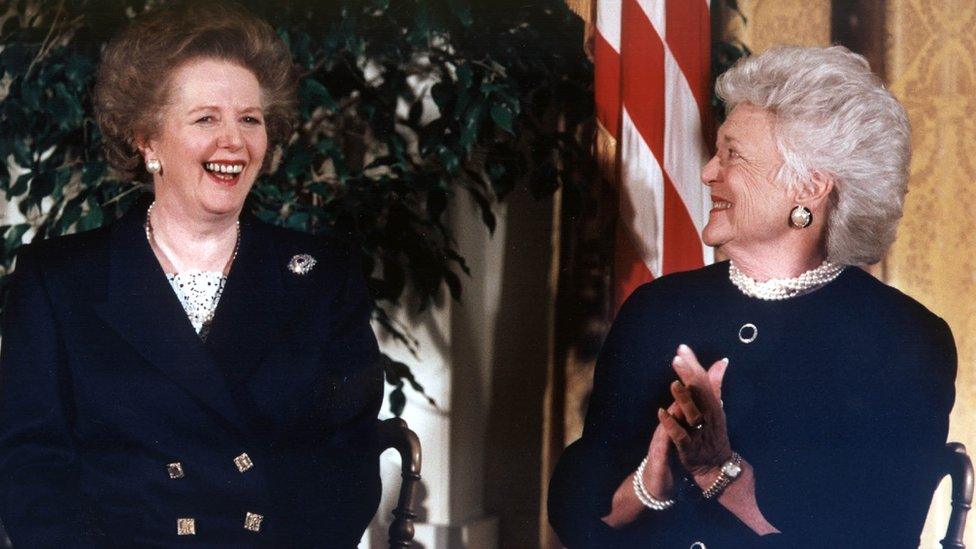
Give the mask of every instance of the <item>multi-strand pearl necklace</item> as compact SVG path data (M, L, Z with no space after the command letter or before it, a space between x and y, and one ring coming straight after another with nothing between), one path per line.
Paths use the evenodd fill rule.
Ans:
M735 264L730 262L729 271L730 280L744 295L764 300L785 300L806 293L827 284L839 276L844 269L844 265L838 265L825 260L820 266L805 272L795 278L775 279L759 282L740 271Z

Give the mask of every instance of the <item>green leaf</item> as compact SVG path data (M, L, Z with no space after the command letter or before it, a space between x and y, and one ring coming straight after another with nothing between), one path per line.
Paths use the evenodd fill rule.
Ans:
M484 111L484 103L479 103L465 113L463 130L459 142L466 150L470 150L471 146L477 139Z
M80 126L84 115L84 112L76 94L69 93L63 84L57 83L52 90L53 96L48 103L48 107L58 123L58 127L62 130L69 130Z
M490 114L493 121L510 134L514 135L513 124L514 114L508 106L500 103L496 103L491 106Z
M33 164L33 154L30 146L26 138L15 137L13 141L13 150L15 162L21 167L27 169L31 168Z
M22 244L23 235L32 227L29 223L22 223L20 224L12 225L7 228L4 238L4 245L8 257L13 255L13 251L20 247Z
M441 82L437 82L431 89L431 95L442 114L444 116L454 102L456 96L455 91L449 83Z
M256 216L262 221L266 223L275 223L278 216L276 212L265 210L261 210L256 213Z
M402 382L394 389L393 389L389 395L389 407L392 414L397 417L400 417L405 409L406 399L403 389L403 383Z
M33 79L21 80L20 91L27 108L32 111L42 111L42 104L43 88L38 84L37 79Z
M72 225L80 219L82 211L81 206L85 199L84 194L80 194L73 198L66 203L59 220L59 231L63 233L67 231Z
M308 174L312 170L310 166L313 156L311 151L303 147L292 149L286 160L285 167L286 174L291 178L297 178L301 175Z
M452 297L456 302L461 302L462 290L461 282L457 275L453 272L448 270L444 272L444 279L450 291Z
M84 231L100 227L103 222L103 212L101 206L97 204L94 200L89 200L88 203L89 209L81 218L78 223L78 231Z
M91 77L95 66L91 59L79 54L72 54L67 60L65 67L65 75L68 80L76 85L86 85Z
M473 18L470 6L462 0L453 0L451 3L451 10L464 27L471 27L474 23L474 18Z
M449 148L443 145L440 145L437 150L440 161L449 173L456 173L460 165L460 159L458 155Z
M2 30L0 30L0 36L6 39L8 38L17 31L20 30L20 21L19 17L12 16L7 18L3 25Z
M407 120L412 126L416 126L419 122L423 114L423 101L421 100L414 101L409 110Z
M334 140L327 138L323 138L317 142L315 148L319 153L324 155L328 155L337 150L337 144Z
M40 203L43 199L51 194L55 186L56 180L56 173L50 170L45 170L35 175L31 182L28 196L37 203Z
M462 91L470 88L473 82L473 74L472 70L468 64L462 64L457 68L456 72L458 83Z
M88 187L96 185L101 181L105 174L107 169L107 165L103 160L98 162L87 162L83 164L81 182L83 186Z
M9 188L6 195L6 199L10 200L13 198L22 196L27 190L29 182L33 175L32 171L22 174L15 180L14 185Z
M329 91L324 85L313 78L309 77L302 80L300 91L300 97L304 105L308 104L314 107L322 106L329 110L335 111L338 106L335 100Z
M287 227L299 231L307 231L307 226L309 219L309 214L306 212L293 212L287 219L285 225Z

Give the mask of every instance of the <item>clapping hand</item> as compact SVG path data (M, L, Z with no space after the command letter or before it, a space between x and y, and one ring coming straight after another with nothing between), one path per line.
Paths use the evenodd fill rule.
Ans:
M727 431L725 415L721 403L721 386L728 363L727 359L718 360L707 372L701 365L692 350L685 345L680 345L672 364L679 378L670 386L675 402L669 410L659 409L658 414L660 423L658 430L663 430L676 449L680 463L697 481L717 470L731 457L732 453ZM681 416L670 411L676 406ZM652 437L652 450L655 441Z
M668 454L675 436L680 438L682 432L690 439L691 435L680 425L701 426L695 433L705 429L706 419L702 411L703 407L696 405L692 387L704 387L708 389L721 417L721 429L724 434L724 414L721 410L721 386L728 363L726 359L717 361L707 372L700 366L692 351L683 345L675 359L683 362L688 359L682 358L683 348L697 369L673 365L681 380L671 384L671 391L675 400L666 411L659 411L659 423L653 434L648 450L648 462L645 472L644 485L652 495L660 499L669 498L673 488L673 476L670 469ZM675 428L673 437L667 427L668 423L673 423ZM724 436L725 448L729 447L727 436ZM722 458L718 466L725 462ZM685 460L680 461L688 467ZM665 416L671 421L666 423ZM700 452L691 452L697 456ZM679 460L682 455L679 449Z
M722 384L728 365L728 359L717 361L707 370L702 367L692 350L685 345L680 345L672 364L679 379L669 387L675 400L667 410L658 410L659 423L650 443L644 481L646 488L664 490L662 496L669 497L674 485L668 458L673 447L682 466L703 490L714 485L720 474L722 465L732 457L721 393ZM742 459L742 479L730 489L722 492L718 501L757 534L764 535L780 531L767 521L758 506L755 494L755 483L751 466Z

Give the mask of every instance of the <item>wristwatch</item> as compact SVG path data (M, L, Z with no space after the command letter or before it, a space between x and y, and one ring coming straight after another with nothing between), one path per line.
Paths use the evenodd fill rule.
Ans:
M702 497L706 499L711 499L719 494L733 481L741 474L742 469L741 465L742 459L739 454L732 452L731 458L724 463L721 467L719 475L711 485L707 489L703 491Z

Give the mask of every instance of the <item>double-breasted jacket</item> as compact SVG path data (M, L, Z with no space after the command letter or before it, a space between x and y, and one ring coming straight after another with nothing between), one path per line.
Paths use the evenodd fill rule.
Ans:
M382 376L359 255L324 240L242 216L239 253L232 266L206 342L197 336L150 248L144 230L146 204L139 205L109 227L29 245L20 254L5 312L0 371L0 515L16 547L207 546L354 547L377 506L380 488L377 459L369 439L382 398ZM303 253L314 259L314 266L305 273L288 265Z

